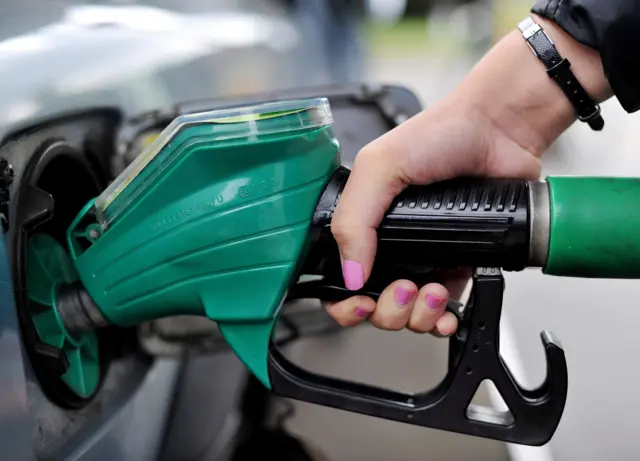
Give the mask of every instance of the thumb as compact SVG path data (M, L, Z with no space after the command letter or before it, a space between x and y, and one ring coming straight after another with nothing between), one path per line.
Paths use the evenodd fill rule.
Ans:
M407 186L399 164L393 162L394 156L380 148L380 142L373 142L357 155L350 175L339 201L331 225L332 233L338 245L342 262L343 275L346 287L350 290L360 290L370 275L376 253L377 241L376 230L394 199Z

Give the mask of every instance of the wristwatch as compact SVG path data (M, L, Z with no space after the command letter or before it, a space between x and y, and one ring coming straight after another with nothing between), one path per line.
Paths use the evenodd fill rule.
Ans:
M517 25L534 55L544 64L548 76L553 79L562 90L574 107L578 120L587 123L593 130L598 131L603 130L604 124L600 107L588 94L570 69L571 63L560 55L553 42L540 25L531 17L527 17Z

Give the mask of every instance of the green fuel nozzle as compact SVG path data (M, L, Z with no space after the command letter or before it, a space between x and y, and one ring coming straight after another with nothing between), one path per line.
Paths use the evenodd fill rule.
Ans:
M270 341L281 309L290 299L313 298L334 301L352 296L342 282L339 255L330 231L331 219L350 170L340 165L339 144L333 133L331 109L326 98L280 102L179 116L133 164L100 196L86 205L68 230L68 246L80 281L58 291L53 303L66 328L71 331L91 330L106 324L132 325L166 316L186 314L204 315L217 322L229 346L264 385L283 396L402 422L527 445L542 445L552 437L563 413L567 390L567 370L563 349L548 331L541 334L547 361L547 379L537 390L521 389L499 356L499 324L504 286L502 270L517 271L536 266L551 275L581 277L640 278L640 217L632 211L640 199L640 180L633 178L548 177L545 181L498 179L459 179L405 190L392 206L378 230L378 252L371 277L360 293L376 297L389 282L406 277L420 284L431 282L438 267L474 267L472 295L466 307L449 306L459 318L459 332L450 339L449 373L438 387L421 394L406 394L310 373L288 361ZM481 381L492 379L510 410L502 413L469 405ZM321 276L303 283L301 275Z

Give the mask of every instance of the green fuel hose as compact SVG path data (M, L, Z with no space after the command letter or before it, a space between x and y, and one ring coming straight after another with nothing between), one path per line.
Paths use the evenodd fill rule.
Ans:
M640 203L640 178L578 177L551 177L547 179L549 186L550 237L548 247L548 257L543 272L550 275L591 278L606 278L629 279L640 278L640 212L636 209Z

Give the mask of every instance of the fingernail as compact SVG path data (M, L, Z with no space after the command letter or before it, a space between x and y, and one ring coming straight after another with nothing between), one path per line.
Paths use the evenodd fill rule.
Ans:
M434 310L438 309L443 302L447 298L440 297L430 293L427 295L426 302L427 306L431 309Z
M358 317L363 318L367 317L370 313L370 312L360 307L358 307L355 309L355 313Z
M358 290L362 288L364 284L364 276L362 267L359 263L355 261L345 260L343 266L343 274L345 282L346 288L352 291Z
M414 290L408 290L402 287L396 287L395 292L395 298L396 302L399 306L404 307L409 304L412 299L414 295Z

